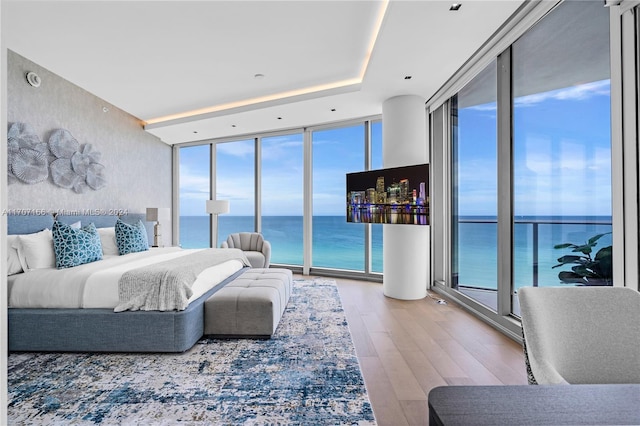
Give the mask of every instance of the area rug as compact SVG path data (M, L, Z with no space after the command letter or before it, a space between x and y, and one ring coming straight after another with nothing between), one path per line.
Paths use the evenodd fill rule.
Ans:
M220 340L204 338L188 351L181 354L101 354L13 353L8 358L8 419L10 425L140 424L149 425L201 424L216 425L374 425L375 421L334 279L295 280L291 299L274 336L268 340Z

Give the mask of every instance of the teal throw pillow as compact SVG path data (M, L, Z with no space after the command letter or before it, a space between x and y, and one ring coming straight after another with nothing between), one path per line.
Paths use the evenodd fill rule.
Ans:
M115 236L119 254L121 255L138 252L145 251L149 249L147 233L145 226L140 219L136 224L128 224L118 219L115 225Z
M73 267L103 259L102 258L102 249L100 237L98 231L93 223L79 229L56 220L53 225L52 230L53 241L56 263L56 267L60 269Z

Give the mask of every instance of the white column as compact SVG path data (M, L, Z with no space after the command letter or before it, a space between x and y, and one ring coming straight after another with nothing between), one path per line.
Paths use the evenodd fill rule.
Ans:
M386 296L398 299L411 300L425 298L430 272L430 226L398 224L383 224L383 258L384 266L383 291ZM386 168L428 163L427 117L425 107L425 100L418 96L404 95L387 99L383 104L383 166Z

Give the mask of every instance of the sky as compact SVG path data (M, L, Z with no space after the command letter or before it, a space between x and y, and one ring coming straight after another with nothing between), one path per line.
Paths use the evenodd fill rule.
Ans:
M346 187L346 174L365 170L364 151L364 124L312 132L313 167L313 197L314 215L344 216L345 212ZM267 216L303 216L303 133L262 138L262 215ZM217 144L216 161L216 178L217 198L230 200L230 215L243 216L254 215L254 174L255 152L253 139ZM180 216L205 216L205 202L209 197L209 145L184 148L180 150ZM381 123L377 122L372 124L372 168L382 168Z
M514 214L525 216L588 215L611 216L610 84L608 79L517 98L514 103ZM466 107L459 111L459 214L465 216L495 216L497 210L496 103ZM312 133L313 164L313 215L345 215L346 174L364 170L364 125L317 131ZM299 133L262 139L262 215L267 216L301 216L303 211L303 134ZM254 211L254 140L217 144L217 198L230 200L230 215L251 216ZM209 197L209 145L181 149L180 169L181 215L205 216L205 202ZM372 169L382 168L382 125L378 122L373 125L372 146Z
M611 206L610 81L604 80L522 97L514 100L514 215L519 216L582 216L586 215L611 216ZM497 211L496 138L496 103L463 108L459 112L459 186L458 190L459 214L463 216L495 216Z

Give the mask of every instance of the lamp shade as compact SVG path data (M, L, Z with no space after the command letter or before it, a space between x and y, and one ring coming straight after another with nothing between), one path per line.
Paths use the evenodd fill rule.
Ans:
M146 220L152 222L157 221L161 221L164 217L168 216L168 214L170 210L169 208L147 208L146 211Z
M207 213L212 214L223 214L229 212L229 200L208 200L206 203L206 209Z

